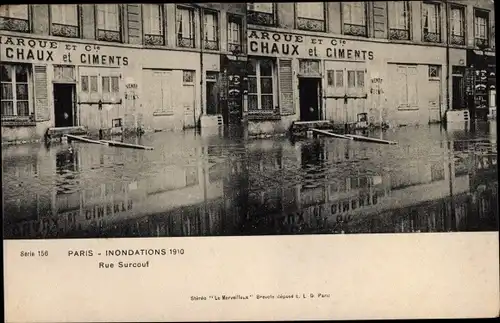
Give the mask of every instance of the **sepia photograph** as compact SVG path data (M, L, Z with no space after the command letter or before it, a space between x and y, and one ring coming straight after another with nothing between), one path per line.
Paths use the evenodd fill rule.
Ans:
M0 80L3 238L6 321L11 322L154 321L336 319L490 317L499 315L500 303L496 79L495 10L494 0L436 0L422 1L238 2L0 4Z
M493 1L372 1L368 2L227 3L2 5L0 10L3 206L5 239L33 239L198 236L242 236L265 235L498 231L498 210L495 30Z

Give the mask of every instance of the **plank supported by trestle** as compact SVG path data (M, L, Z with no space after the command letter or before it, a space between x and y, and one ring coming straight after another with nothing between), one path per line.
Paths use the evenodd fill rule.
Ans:
M131 148L147 150L153 150L154 148L152 147L140 145L133 144L120 142L119 141L115 141L101 140L101 142L103 142L109 145L114 146L127 148Z
M353 138L343 135L337 134L330 132L318 129L312 128L314 129L311 129L313 132L321 134L326 136L333 137L341 139L344 139L353 140Z
M382 139L367 137L358 135L354 135L348 134L350 135L345 135L355 140L362 141L372 142L377 143L394 145L398 142L390 141Z

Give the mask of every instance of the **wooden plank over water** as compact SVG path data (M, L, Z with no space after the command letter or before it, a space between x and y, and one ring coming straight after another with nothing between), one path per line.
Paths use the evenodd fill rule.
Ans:
M375 138L362 136L358 135L354 135L348 134L350 135L345 135L355 140L361 141L372 142L377 143L394 145L398 142L390 141L382 139Z
M94 140L87 138L86 138L82 136L71 135L67 134L66 137L72 140L76 140L89 143L99 144L104 145L108 145L108 143L101 141Z
M147 150L153 150L154 148L152 147L140 145L133 144L129 143L125 143L117 141L101 140L101 142L103 142L109 145L114 146L127 148L131 148Z
M313 128L312 131L323 135L336 138L343 139L353 140L353 138L343 135L330 132L318 129Z

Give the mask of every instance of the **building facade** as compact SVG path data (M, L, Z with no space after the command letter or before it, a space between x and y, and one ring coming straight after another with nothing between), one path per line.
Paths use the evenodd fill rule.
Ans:
M480 50L483 55L495 58L493 1L451 1L391 1L272 3L247 3L248 89L248 107L246 112L249 132L255 134L288 130L293 121L332 120L336 123L353 124L366 117L372 125L411 125L441 122L449 109L467 109L465 70L471 63L467 50ZM490 94L490 107L496 99Z
M224 122L239 122L238 111L242 110L242 98L239 91L232 91L230 96L226 94L232 86L228 79L239 81L239 67L245 59L245 4L229 3L179 4L160 4L1 5L0 11L1 84L2 141L34 139L43 137L48 128L82 126L93 132L100 130L132 130L140 128L146 131L180 129L198 126L205 117L224 118ZM230 107L234 113L227 112Z

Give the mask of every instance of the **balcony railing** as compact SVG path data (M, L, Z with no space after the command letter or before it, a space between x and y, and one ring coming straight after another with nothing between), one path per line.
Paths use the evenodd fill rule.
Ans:
M366 25L349 24L345 23L344 24L344 34L346 35L361 36L366 37L367 35L367 30Z
M79 36L79 28L78 26L59 24L53 23L52 26L52 34L55 36L78 38Z
M391 28L389 31L389 39L394 40L410 40L410 33L408 29L401 29Z
M194 48L195 46L194 38L185 38L180 35L178 35L177 42L177 46L179 47L190 48Z
M121 35L119 31L114 31L108 30L98 29L98 40L113 42L121 42Z
M205 38L204 43L204 49L211 50L218 50L219 48L219 42L216 40L206 40Z
M242 52L242 48L241 44L237 43L228 43L228 51L234 53L240 53Z
M450 38L450 44L457 45L465 45L465 36L463 35L454 35L452 34Z
M274 14L270 13L257 12L253 11L248 11L247 16L247 23L252 24L262 25L273 26L275 23L274 18Z
M484 38L475 38L475 46L481 48L487 48L489 46L489 42L488 39Z
M441 37L440 33L425 31L424 32L424 41L429 42L437 43L441 42Z
M324 31L325 29L325 21L323 20L312 19L306 18L302 18L298 17L297 20L297 28L303 30L320 31Z
M0 17L0 29L3 30L7 30L23 32L29 32L29 21L27 20L14 18L6 17Z
M144 37L144 43L147 45L165 45L165 40L164 35L160 35L154 34L156 35L150 34L145 34Z

